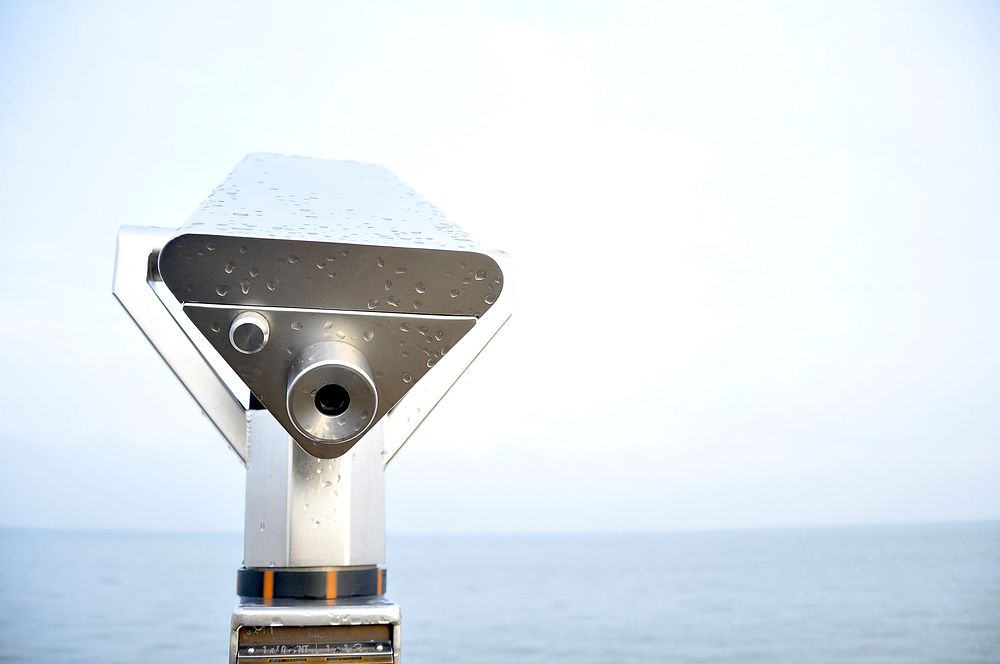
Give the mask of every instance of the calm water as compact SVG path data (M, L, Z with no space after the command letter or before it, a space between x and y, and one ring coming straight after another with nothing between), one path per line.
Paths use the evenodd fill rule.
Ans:
M408 664L474 663L753 662L1000 663L1000 523L980 524L601 536L421 536L389 538L389 595L403 605L405 658ZM242 553L240 536L0 531L0 662L64 662L225 662L229 614L233 604L234 572Z

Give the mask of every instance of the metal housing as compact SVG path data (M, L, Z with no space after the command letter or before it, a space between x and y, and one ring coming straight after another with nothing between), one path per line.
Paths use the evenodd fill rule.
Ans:
M406 185L379 166L262 154L247 156L180 229L124 227L119 230L113 290L117 298L247 467L244 555L245 571L282 569L284 574L313 574L315 570L373 569L384 562L384 467L510 316L511 287L504 253L484 250ZM328 597L323 602L243 603L234 611L231 662L258 659L257 647L279 648L320 625L389 625L385 639L356 644L370 661L399 661L399 608L386 601L345 602ZM310 657L355 657L342 651L341 630L319 649L298 645ZM255 632L241 645L242 628L297 624L307 631Z
M511 314L504 253L484 250L414 191L380 166L268 154L248 155L179 230L122 227L113 291L241 458L246 461L245 413L252 393L306 452L323 459L341 456L384 418L384 457L387 462ZM294 425L286 407L288 372L308 346L328 340L344 341L365 354L371 366L378 397L378 407L369 424L345 441L317 442ZM232 320L250 313L264 317L269 325L266 345L250 355L234 345L231 335Z

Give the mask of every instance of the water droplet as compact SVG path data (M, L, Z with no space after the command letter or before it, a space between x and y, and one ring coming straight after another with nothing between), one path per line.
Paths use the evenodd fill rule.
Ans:
M303 323L299 321L293 321L290 326L293 330L297 331L301 331L303 328Z
M390 280L386 280L384 284L384 288L385 292L390 290L392 285L392 281Z
M212 244L207 244L206 246L206 250L210 252L214 251L215 250L215 246Z
M250 289L250 281L246 279L241 279L239 283L241 290L244 295L248 294Z
M334 322L332 321L328 321L326 322L325 322L323 327L327 330L332 329Z
M363 334L363 339L367 342L371 342L374 338L375 335L373 330L366 330Z
M336 331L336 335L338 339L342 340L346 338L346 334L341 330Z
M468 277L464 277L461 283L464 285L468 285L471 283L471 279Z
M410 326L408 322L402 322L399 327L400 331L405 332L409 332L410 328Z
M322 488L328 488L332 486L332 482L328 480L322 482Z
M476 272L474 276L475 280L480 281L484 280L486 276L486 274L485 270L480 270Z
M217 322L213 322L210 327L212 332L217 333L221 330L221 324Z
M290 255L286 258L289 264L294 264L298 262L299 261L299 257L295 255Z
M399 307L399 298L390 295L386 299L387 304L393 307Z
M414 300L412 305L414 310L418 310L422 305L421 301L419 300Z
M427 359L426 365L428 368L432 368L436 363L437 362L437 358L432 357Z
M402 378L403 382L409 384L412 380L412 375L408 372L403 372L402 374Z
M266 283L266 288L270 291L274 291L279 283L275 280L271 280Z
M415 291L418 293L422 294L426 293L427 289L426 285L422 282L417 282L415 285Z
M376 261L378 267L380 268L384 268L385 262L384 258L381 256L377 256Z
M230 290L228 286L221 284L216 289L217 294L222 297L226 296Z
M493 293L489 293L484 299L485 303L490 305L494 304L497 298L497 295Z
M255 278L259 275L259 269L255 267L253 267L249 269L249 273L250 277Z
M227 261L224 266L224 271L228 274L230 274L236 269L237 265L234 261Z
M263 522L261 522L259 526L259 529L262 533L265 529L265 523Z
M443 339L444 335L443 331L438 330L440 331L435 332L434 337L435 341L440 341Z
M247 252L247 246L245 245L241 245L239 248L239 253L242 254L246 254Z
M452 289L449 293L451 298L455 298L459 297L460 293L461 292L457 289Z
M401 275L406 273L406 268L401 266L395 268L394 273L398 275Z
M372 298L368 301L367 305L368 309L372 310L378 307L380 301L376 298Z

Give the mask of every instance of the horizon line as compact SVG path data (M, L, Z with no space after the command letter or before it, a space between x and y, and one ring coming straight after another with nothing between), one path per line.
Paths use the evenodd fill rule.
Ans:
M641 529L597 530L492 530L386 531L386 537L532 537L563 536L572 537L605 536L667 535L781 531L798 531L932 526L978 525L1000 524L1000 517L983 518L921 519L887 521L763 524L720 526L689 526ZM242 530L192 529L186 530L171 528L158 529L98 526L85 527L9 524L0 524L0 532L64 533L162 535L201 535L234 536L243 534Z

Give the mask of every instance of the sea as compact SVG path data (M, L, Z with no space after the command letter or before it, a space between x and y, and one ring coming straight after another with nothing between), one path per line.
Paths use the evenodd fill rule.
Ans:
M587 535L390 535L387 554L389 597L403 606L403 661L408 664L513 663L629 664L633 662L842 664L1000 663L1000 522L946 524ZM0 662L131 663L223 663L227 657L229 621L242 545L239 534L205 534L0 530Z

